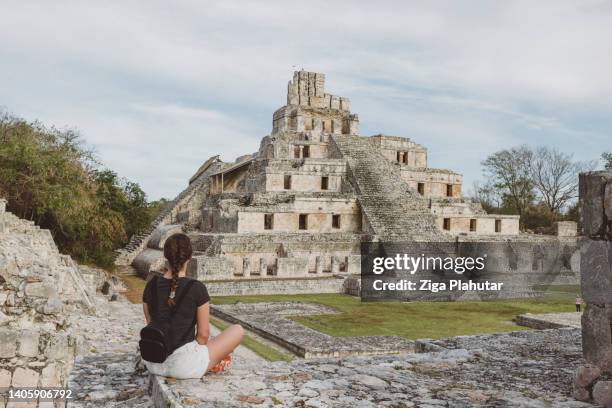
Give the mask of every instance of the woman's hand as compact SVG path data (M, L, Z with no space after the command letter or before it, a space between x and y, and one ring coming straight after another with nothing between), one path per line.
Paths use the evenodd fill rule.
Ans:
M146 322L146 324L149 324L151 320L151 318L148 305L147 303L143 303L143 310Z
M205 345L208 343L209 335L209 303L207 302L197 308L197 328L196 341L201 345Z

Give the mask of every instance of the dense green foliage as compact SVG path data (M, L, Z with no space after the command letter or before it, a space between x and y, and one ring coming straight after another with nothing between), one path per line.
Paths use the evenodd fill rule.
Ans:
M160 207L159 203L148 204L145 194L137 184L123 180L113 171L99 168L91 151L87 149L78 133L71 130L63 131L53 128L48 128L37 122L28 122L2 113L0 117L0 196L8 200L8 210L20 217L33 221L38 225L51 231L60 250L71 255L79 261L92 263L102 266L112 265L113 250L125 245L129 237L145 228L155 216Z

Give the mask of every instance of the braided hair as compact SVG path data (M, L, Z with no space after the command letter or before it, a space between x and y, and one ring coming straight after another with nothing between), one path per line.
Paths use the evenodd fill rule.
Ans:
M175 300L174 300L178 283L178 274L185 264L192 257L192 248L190 240L188 236L180 232L169 237L164 244L164 257L167 259L172 276L171 290L167 302L168 306L171 307L175 306Z

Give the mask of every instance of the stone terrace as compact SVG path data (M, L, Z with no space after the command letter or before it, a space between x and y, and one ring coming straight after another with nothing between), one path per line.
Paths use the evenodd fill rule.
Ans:
M571 396L572 376L575 368L582 360L580 346L581 338L579 329L554 329L475 336L466 336L433 341L423 340L418 342L420 349L427 352L384 356L357 356L339 359L297 360L291 363L272 363L238 366L219 376L206 376L203 381L179 381L173 385L162 384L159 378L154 379L158 393L153 398L157 401L168 401L175 406L210 407L397 407L552 407L567 408L589 407L593 405L576 401Z
M327 357L341 357L356 355L392 354L402 352L414 352L414 342L395 336L339 337L330 336L304 326L287 318L292 315L329 314L337 312L332 309L322 305L294 302L282 303L261 303L213 306L213 314L226 320L240 324L265 338L275 342L304 358Z

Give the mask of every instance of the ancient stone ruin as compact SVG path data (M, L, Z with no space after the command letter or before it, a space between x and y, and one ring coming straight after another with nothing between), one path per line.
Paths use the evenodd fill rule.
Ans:
M263 138L258 152L240 157L234 163L224 163L216 155L206 160L189 181L189 185L162 213L146 233L133 237L127 247L119 252L116 264L135 266L143 276L163 266L162 248L166 238L176 231L188 231L197 253L191 266L191 275L206 281L212 294L224 294L353 292L359 287L360 261L360 244L365 241L419 241L434 242L460 240L541 242L558 239L575 248L575 223L560 225L558 237L541 238L519 234L519 216L487 214L478 203L462 196L462 176L454 171L428 167L427 149L409 138L383 135L364 137L358 135L358 115L351 112L349 99L326 93L324 74L298 71L288 85L287 103L273 114L271 134Z
M586 401L593 400L604 407L612 407L612 172L600 171L580 174L581 233L581 285L583 297L588 306L582 317L582 341L583 353L586 363L577 370L574 383L574 395L579 400Z
M92 297L98 287L103 285L107 276L100 271L85 267L81 269L69 256L60 254L49 231L36 227L32 221L22 220L5 210L6 201L0 198L0 390L9 387L65 387L79 347L79 334L70 330L68 316L89 313L93 305ZM37 406L31 403L26 406Z

